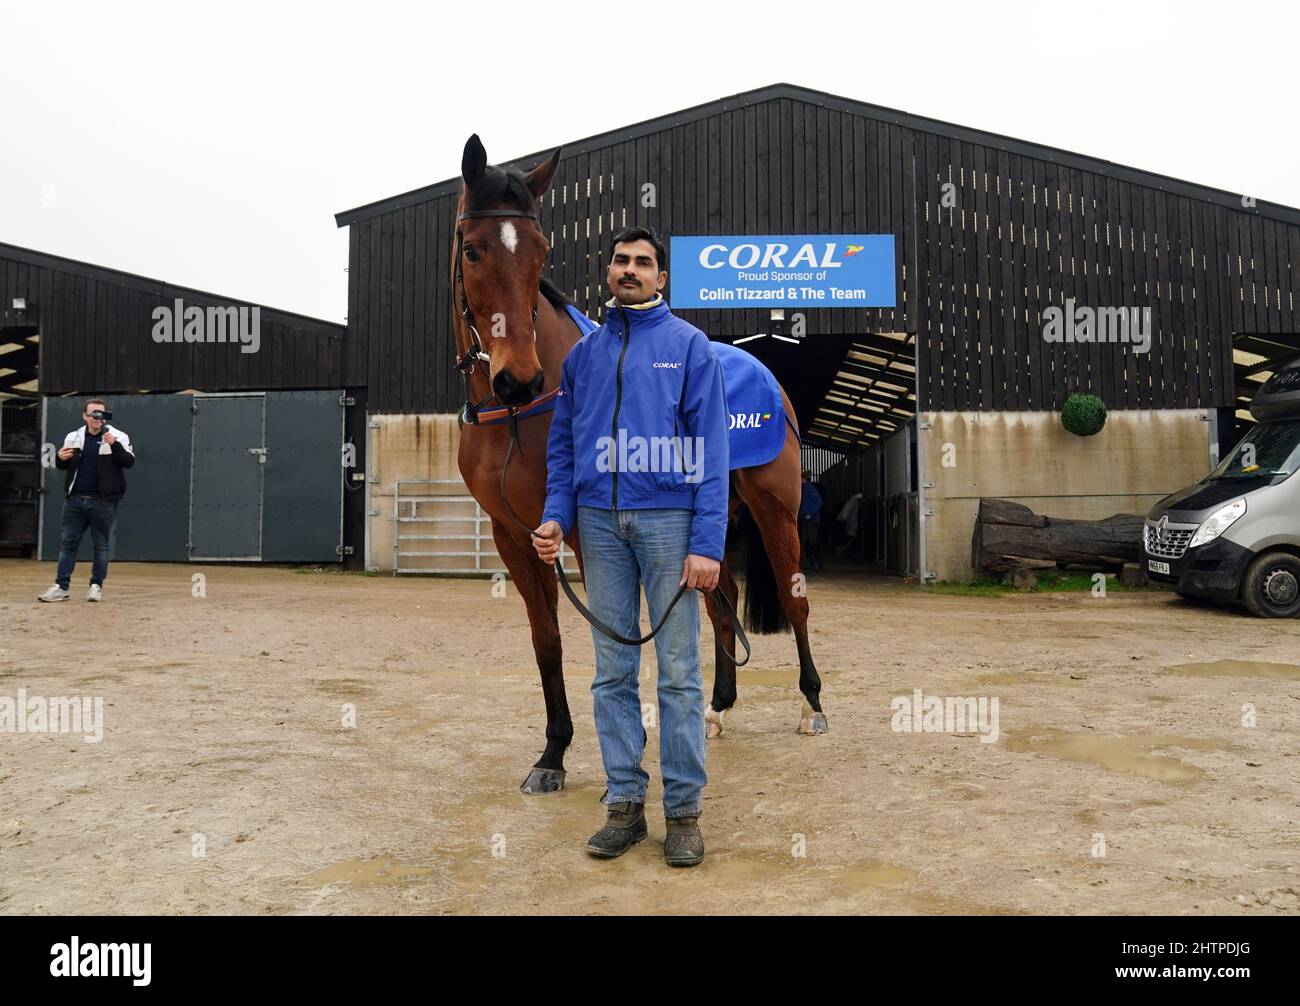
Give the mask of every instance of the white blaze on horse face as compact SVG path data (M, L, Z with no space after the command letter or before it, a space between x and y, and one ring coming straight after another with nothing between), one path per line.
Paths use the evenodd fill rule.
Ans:
M512 222L508 221L503 221L500 226L500 236L503 243L511 254L515 253L518 242L518 237L516 229Z

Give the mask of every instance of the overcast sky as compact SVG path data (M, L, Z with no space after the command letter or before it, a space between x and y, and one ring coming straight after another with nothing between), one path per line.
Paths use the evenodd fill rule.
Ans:
M4 54L0 61L0 240L335 321L346 314L346 231L335 229L333 213L456 175L465 138L478 131L495 162L771 83L781 81L1067 149L1293 206L1300 206L1296 104L1300 5L1280 3L939 3L795 2L604 4L430 3L70 3L3 0Z

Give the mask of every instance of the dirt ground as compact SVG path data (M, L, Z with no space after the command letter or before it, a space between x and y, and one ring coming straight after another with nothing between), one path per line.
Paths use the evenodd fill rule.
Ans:
M675 871L664 865L656 731L648 747L650 839L614 862L589 859L582 846L603 819L601 765L591 717L591 632L562 597L569 701L576 727L564 793L526 798L516 789L542 748L543 708L522 605L512 589L495 598L487 581L402 579L266 568L114 564L100 605L83 602L85 569L79 567L71 601L50 606L34 601L51 580L52 564L0 559L0 696L102 696L104 740L49 733L0 733L0 913L1190 913L1300 914L1300 622L1260 622L1234 610L1186 605L1166 594L942 596L867 574L811 575L812 636L831 732L817 738L795 735L801 704L792 636L758 637L723 736L710 741L702 827L709 853L702 867ZM895 732L890 700L924 695L998 698L1000 739L987 744L973 733ZM653 701L653 654L643 656L642 700ZM206 597L193 597L193 574L204 574Z

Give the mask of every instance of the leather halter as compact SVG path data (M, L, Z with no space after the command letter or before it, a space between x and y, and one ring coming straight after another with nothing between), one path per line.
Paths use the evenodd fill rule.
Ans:
M470 380L480 361L490 362L490 356L485 352L468 300L463 277L463 232L459 224L468 219L491 218L521 218L539 220L538 213L520 209L502 208L464 211L457 219L454 271L454 286L458 289L461 315L469 332L470 341L467 350L457 358L453 367L461 374L465 389L465 401L460 414L461 422L476 425L480 423L479 410L496 396L490 390L488 395L477 403L471 403ZM557 389L520 406L504 406L491 412L491 421L509 420L513 426L520 412L526 412L554 397ZM533 307L533 320L537 318L537 308Z

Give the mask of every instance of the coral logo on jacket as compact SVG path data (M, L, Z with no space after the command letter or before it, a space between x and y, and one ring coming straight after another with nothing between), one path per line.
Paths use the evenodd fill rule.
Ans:
M679 369L682 365L681 361L655 361L652 365L654 369Z
M728 429L758 428L765 421L771 418L771 412L760 413L756 412L749 413L737 413L729 414L729 422Z

